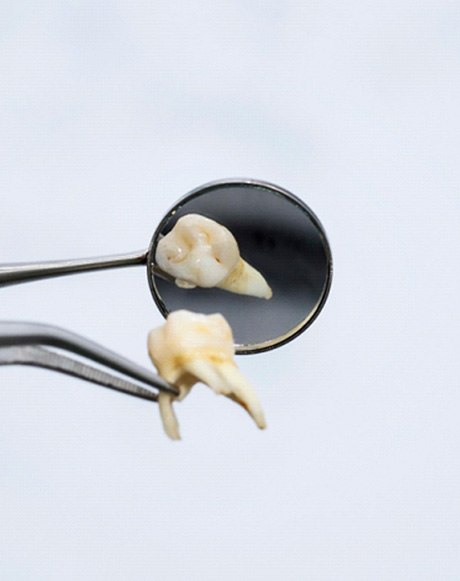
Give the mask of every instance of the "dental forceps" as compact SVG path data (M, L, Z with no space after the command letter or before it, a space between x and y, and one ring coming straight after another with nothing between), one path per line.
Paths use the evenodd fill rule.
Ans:
M152 401L157 401L157 393L151 387L178 395L177 389L155 374L113 351L77 334L56 326L37 323L9 322L0 322L0 366L16 364L40 367L70 375L130 395ZM64 350L86 358L144 384L141 385L60 353L52 348Z

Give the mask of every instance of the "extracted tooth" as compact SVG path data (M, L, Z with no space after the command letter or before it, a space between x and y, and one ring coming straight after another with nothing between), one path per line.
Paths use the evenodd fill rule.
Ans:
M166 273L175 278L176 284L182 288L193 288L197 286L205 288L217 287L231 292L263 298L271 298L272 293L271 289L264 278L260 273L241 258L237 241L228 229L215 221L198 214L188 214L179 219L171 231L158 241L155 258L158 266Z
M223 316L219 314L207 315L193 313L189 311L182 310L170 313L164 325L151 331L148 340L149 354L160 375L179 390L179 396L164 392L159 393L159 408L165 432L171 439L180 439L179 426L172 405L173 399L182 400L196 382L202 382L208 385L215 393L224 395L240 404L252 417L258 427L262 429L266 427L263 411L255 391L239 370L234 361L234 346L231 328Z

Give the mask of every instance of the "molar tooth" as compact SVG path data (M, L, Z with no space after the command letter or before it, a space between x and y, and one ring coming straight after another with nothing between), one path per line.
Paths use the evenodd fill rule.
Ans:
M179 219L172 230L158 242L155 259L159 267L165 272L176 278L176 285L185 286L183 282L188 283L188 288L199 286L205 288L210 288L215 286L227 276L230 271L234 269L239 259L239 251L237 243L230 231L216 222L198 214L188 214Z
M149 353L161 376L179 388L179 395L176 399L172 394L161 392L159 396L159 408L165 432L173 439L180 439L178 423L172 405L174 399L183 400L195 383L202 382L208 385L215 393L224 395L235 401L245 408L253 418L257 426L262 429L266 427L263 412L255 391L237 367L233 359L234 353L233 337L230 327L221 314L203 315L181 310L170 314L162 327L153 330L149 335L148 343Z
M222 225L210 219L198 214L188 214L179 219L171 231L158 242L155 257L156 262L161 269L175 278L177 286L190 289L199 286L205 288L217 287L231 292L269 299L272 295L272 291L263 276L259 272L240 257L238 243L230 231Z

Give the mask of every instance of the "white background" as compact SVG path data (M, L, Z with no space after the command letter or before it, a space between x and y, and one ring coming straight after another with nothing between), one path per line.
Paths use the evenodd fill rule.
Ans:
M1 262L91 256L145 248L161 216L178 197L206 181L238 175L269 180L295 192L311 206L327 229L335 260L335 277L327 307L309 331L294 342L272 353L237 359L261 396L270 429L260 433L238 407L200 387L178 409L184 441L174 444L163 435L156 406L46 371L15 367L0 369L0 578L7 580L295 580L456 580L460 578L460 401L458 352L459 268L459 4L450 0L326 1L104 1L4 1L0 1L0 136ZM148 291L143 267L77 276L0 289L0 319L34 320L57 324L90 337L149 367L145 335L162 322Z

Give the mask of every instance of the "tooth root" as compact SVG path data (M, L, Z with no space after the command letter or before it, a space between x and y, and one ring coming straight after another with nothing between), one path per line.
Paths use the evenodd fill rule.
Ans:
M218 287L234 293L249 295L261 298L270 299L273 295L272 290L261 273L241 258L237 265L222 282L218 283Z
M225 396L237 403L246 410L246 411L253 419L255 423L259 429L266 429L267 425L265 420L264 415L261 409L256 409L248 407L248 404L240 399L234 394L230 394Z
M266 424L264 414L258 398L251 384L249 384L236 366L233 370L229 369L229 375L228 380L230 380L233 388L232 393L226 395L241 405L253 419L257 426L261 429L266 429Z
M216 363L206 360L197 360L189 363L188 366L190 372L196 376L198 380L206 384L218 394L224 395L238 403L246 410L260 429L264 429L266 425L263 411L258 398L252 386L245 378L237 367L232 362Z
M165 433L173 440L180 440L179 424L172 405L173 397L170 393L160 392L158 396L158 402L161 419Z

